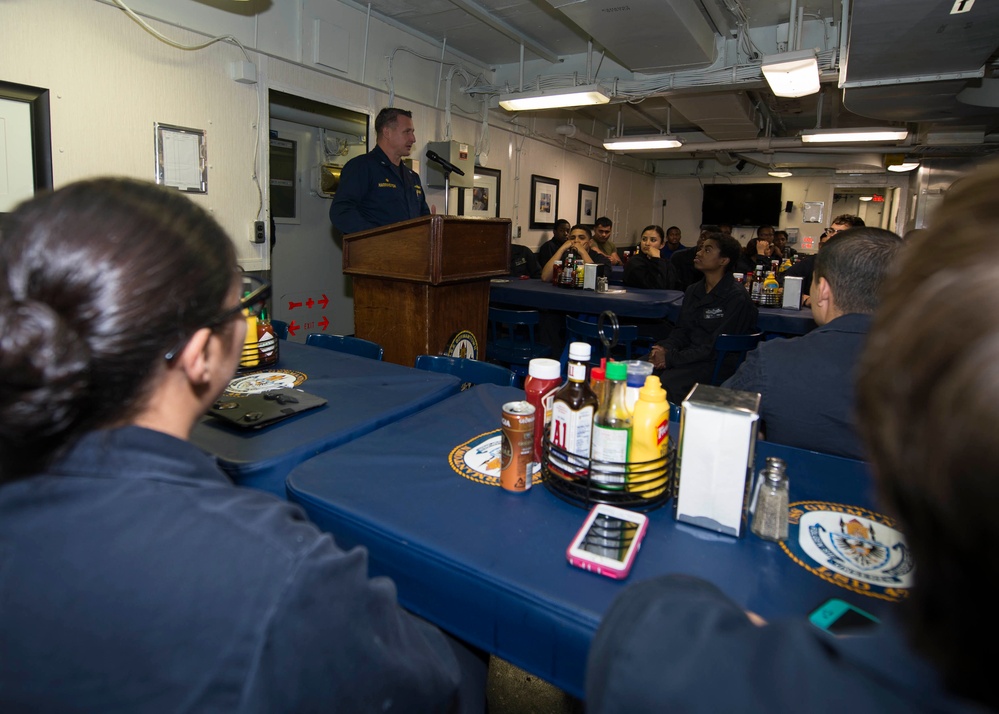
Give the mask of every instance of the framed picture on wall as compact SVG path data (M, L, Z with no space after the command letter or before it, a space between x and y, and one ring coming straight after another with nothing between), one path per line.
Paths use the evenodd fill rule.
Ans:
M475 167L472 189L458 187L458 216L493 218L500 216L500 193L501 171L482 167Z
M30 198L37 192L53 188L51 155L49 90L42 88L0 81L0 165L4 170L0 182L0 214L11 211L20 202Z
M530 225L531 229L553 227L557 219L558 211L559 187L559 180L537 175L531 175L531 204Z
M576 223L582 225L593 227L598 214L598 197L599 189L594 186L579 184L578 191L577 218Z

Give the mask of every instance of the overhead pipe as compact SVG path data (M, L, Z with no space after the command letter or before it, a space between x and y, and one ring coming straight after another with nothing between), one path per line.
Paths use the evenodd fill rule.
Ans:
M524 76L525 54L525 47L522 42L519 47L519 91L524 92Z
M788 29L786 47L786 51L792 51L792 44L796 35L795 34L795 22L797 14L797 0L791 0L788 24Z

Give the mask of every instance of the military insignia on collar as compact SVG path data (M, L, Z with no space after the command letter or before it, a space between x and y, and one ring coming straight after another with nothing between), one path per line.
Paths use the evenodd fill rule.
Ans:
M904 536L896 530L892 519L864 508L817 501L804 501L790 504L790 525L788 541L780 543L783 550L797 563L819 577L859 594L895 601L907 598L915 566Z

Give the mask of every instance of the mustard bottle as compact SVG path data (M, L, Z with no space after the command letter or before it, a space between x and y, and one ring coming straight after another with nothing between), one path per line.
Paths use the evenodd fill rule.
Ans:
M258 336L258 319L255 315L251 315L248 310L244 310L244 316L246 321L247 327L243 348L239 365L244 368L256 367L259 363Z
M645 498L652 498L660 495L665 491L667 483L666 473L670 408L665 391L658 376L649 375L639 393L632 416L632 435L628 459L629 469L627 489Z

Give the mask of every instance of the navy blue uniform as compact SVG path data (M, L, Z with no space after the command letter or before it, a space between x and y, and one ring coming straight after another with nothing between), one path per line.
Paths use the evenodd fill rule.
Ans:
M865 345L871 321L871 315L852 313L839 317L801 337L765 341L747 355L746 360L722 386L762 394L761 417L766 425L766 440L797 447L858 459L865 458L854 419L854 370ZM809 398L801 398L806 384Z
M442 633L399 608L394 584L386 578L368 578L367 552L361 546L345 552L312 525L298 508L260 492L236 488L196 446L159 432L132 426L90 433L44 473L0 486L0 710L6 712L321 712L453 712L461 674L457 660Z
M330 208L330 221L342 234L352 233L430 214L430 212L418 174L402 163L397 167L393 165L382 149L376 146L371 152L349 160L342 170L339 187Z
M986 709L948 692L934 668L913 649L899 623L889 616L870 635L842 637L831 636L800 617L775 621L762 628L753 624L742 609L712 584L688 576L670 575L637 582L624 590L604 616L589 651L586 684L586 711L591 714L682 712L689 714L725 712L766 712L774 714L807 711L822 714L896 714L982 712Z
M714 340L720 334L748 334L755 331L758 311L743 286L735 282L731 273L725 273L717 285L708 293L703 279L695 283L686 290L677 323L667 339L658 344L667 349L665 370L656 370L671 402L681 403L695 383L710 383L715 364ZM722 367L722 378L731 376L736 366L727 362Z

